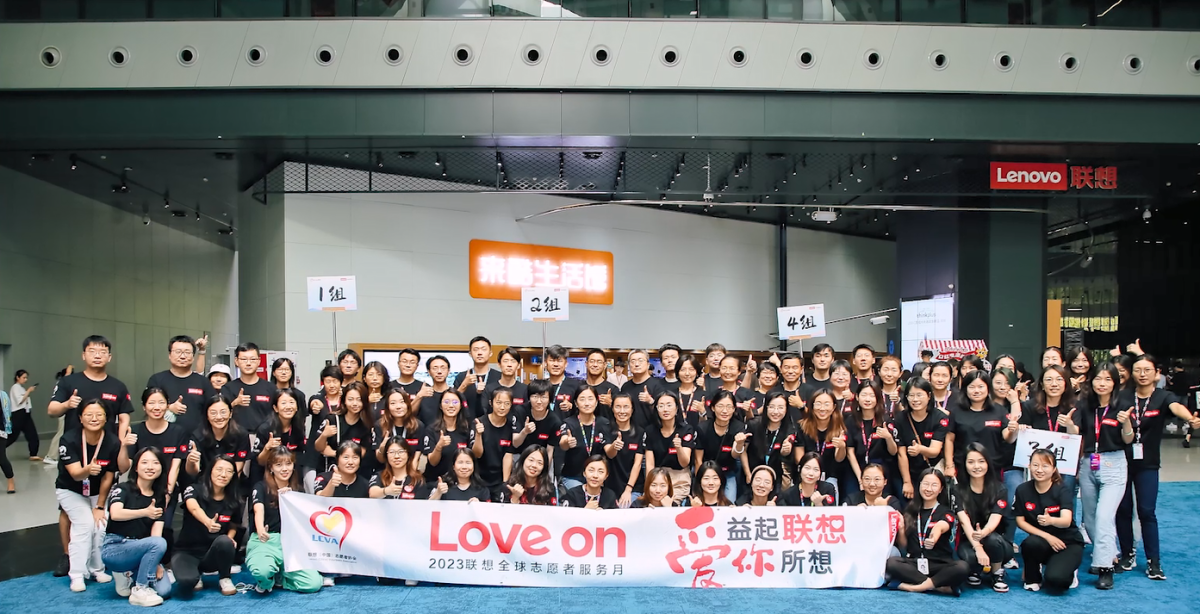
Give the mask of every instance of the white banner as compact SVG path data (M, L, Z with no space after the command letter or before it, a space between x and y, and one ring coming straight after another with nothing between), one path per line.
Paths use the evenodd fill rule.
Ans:
M281 496L282 540L286 568L459 584L522 586L640 586L766 588L880 587L892 540L890 510L884 507L753 507L592 510L507 504L330 498L291 492Z
M1016 451L1014 459L1014 466L1021 467L1028 467L1030 458L1035 450L1045 448L1053 452L1056 458L1056 467L1061 474L1074 476L1077 472L1082 441L1082 436L1061 432L1055 432L1029 428L1020 430L1016 443Z

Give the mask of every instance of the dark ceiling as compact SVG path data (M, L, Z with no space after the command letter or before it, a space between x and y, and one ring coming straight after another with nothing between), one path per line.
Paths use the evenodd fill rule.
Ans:
M1138 219L1144 210L1193 202L1200 178L1200 151L1180 145L1034 145L951 142L857 142L782 140L603 139L569 142L532 139L330 139L181 142L57 142L52 149L39 149L28 143L12 143L0 152L0 164L105 203L233 248L239 195L292 192L332 192L515 191L556 194L587 200L641 200L688 213L884 238L890 237L890 208L904 205L1046 208L1050 243L1069 243ZM988 161L1038 161L1119 167L1118 190L1062 193L1008 193L991 191L988 185ZM811 220L812 207L842 207L875 205L880 209L843 209L837 222L824 223ZM291 175L269 172L285 161L301 163ZM706 192L714 196L709 207L701 199Z

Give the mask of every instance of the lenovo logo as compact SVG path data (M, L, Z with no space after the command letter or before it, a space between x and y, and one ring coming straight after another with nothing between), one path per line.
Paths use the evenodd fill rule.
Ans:
M1068 187L1067 164L991 162L990 187L996 190L1027 190L1050 191L1066 191Z

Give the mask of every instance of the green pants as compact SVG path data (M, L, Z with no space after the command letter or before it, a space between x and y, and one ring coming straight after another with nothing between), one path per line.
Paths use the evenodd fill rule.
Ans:
M304 593L318 592L322 587L323 580L319 573L313 570L303 570L288 572L283 571L283 555L280 534L270 532L268 542L261 542L256 532L248 539L245 561L246 566L257 582L260 589L269 590L275 586L276 578L282 575L282 587L287 590Z

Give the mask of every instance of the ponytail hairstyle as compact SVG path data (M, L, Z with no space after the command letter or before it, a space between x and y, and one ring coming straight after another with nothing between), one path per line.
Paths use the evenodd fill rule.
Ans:
M1057 468L1057 459L1053 452L1048 449L1042 448L1034 451L1031 456L1031 460L1036 457L1045 462L1052 465L1054 469L1051 479L1051 483L1056 485L1061 484L1063 480L1059 471Z

